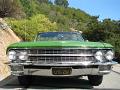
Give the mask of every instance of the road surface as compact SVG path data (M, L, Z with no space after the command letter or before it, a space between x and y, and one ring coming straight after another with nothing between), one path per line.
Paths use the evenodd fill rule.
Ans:
M25 88L19 85L19 84L16 77L11 76L1 82L0 83L0 90L9 90L7 89L12 90L42 90L42 89L46 90L50 89L51 90L56 90L61 89L65 90L63 89L69 90L67 89L72 90L81 90L85 89L89 90L87 89L102 90L100 89L105 90L120 90L120 73L119 73L112 71L111 74L105 75L104 78L103 82L100 86L94 87L91 86L88 81L86 77L84 77L81 79L72 79L58 78L60 79L54 78L55 79L51 78L44 78L34 77L34 81L33 81L32 85L27 88Z

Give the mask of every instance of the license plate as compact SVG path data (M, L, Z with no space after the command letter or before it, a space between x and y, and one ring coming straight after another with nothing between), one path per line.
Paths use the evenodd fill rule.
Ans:
M55 75L70 75L72 72L72 68L61 68L57 67L59 68L52 68L52 74Z

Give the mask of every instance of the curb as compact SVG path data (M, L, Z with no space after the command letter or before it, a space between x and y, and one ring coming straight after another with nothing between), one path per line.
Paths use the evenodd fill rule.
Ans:
M116 73L120 74L120 64L117 64L113 66L112 71Z

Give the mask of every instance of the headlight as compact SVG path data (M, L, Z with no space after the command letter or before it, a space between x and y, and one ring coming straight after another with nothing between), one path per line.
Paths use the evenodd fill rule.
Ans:
M101 62L102 62L103 59L103 55L102 51L97 51L95 54L95 58Z
M23 51L25 52L20 52L19 57L20 60L27 60L28 58L27 52Z
M112 60L114 57L114 52L112 51L107 51L106 55L105 53L105 58L108 60Z
M15 60L16 58L16 52L14 51L9 51L8 54L8 58L11 60Z

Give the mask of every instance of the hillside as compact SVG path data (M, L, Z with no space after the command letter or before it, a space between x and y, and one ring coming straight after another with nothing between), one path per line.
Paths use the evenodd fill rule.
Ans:
M21 41L20 40L11 29L10 29L2 18L0 18L0 80L4 79L6 77L10 74L9 67L3 63L6 63L8 60L6 56L6 50L7 46L13 43L17 42Z
M88 26L87 28L87 24L91 21L92 17L93 16L91 16L85 12L79 9L77 9L69 7L65 7L61 5L56 5L52 4L52 1L50 4L49 0L20 0L21 4L22 7L24 12L25 12L27 18L28 18L34 15L39 14L43 14L52 22L56 22L58 27L58 30L67 31L70 29L68 28L73 28L79 30L87 30Z

